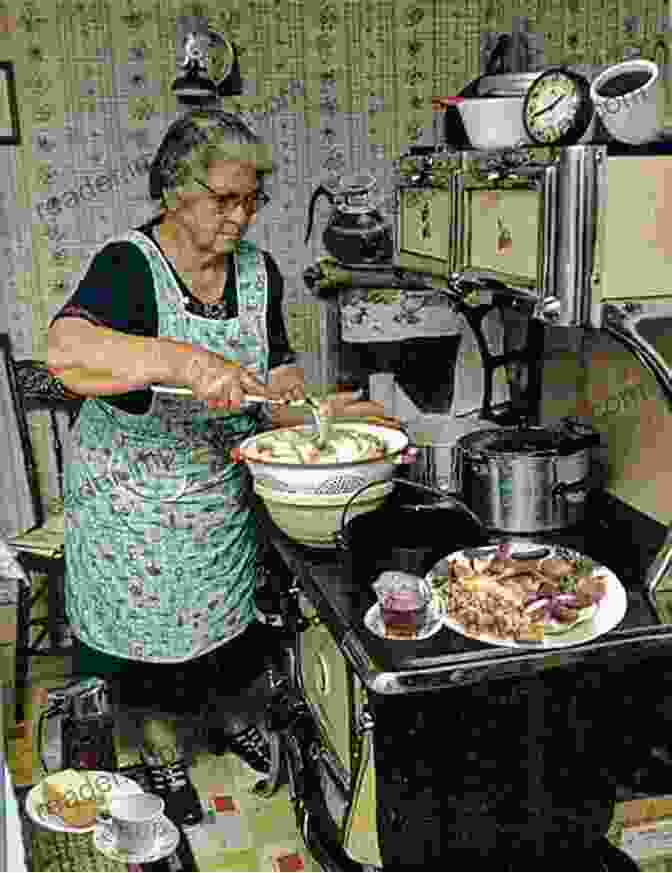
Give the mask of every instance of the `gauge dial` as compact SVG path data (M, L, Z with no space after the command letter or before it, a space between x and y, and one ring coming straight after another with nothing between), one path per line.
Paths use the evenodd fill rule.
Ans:
M594 109L590 95L590 85L586 78L562 68L554 68L542 73L532 84L527 92L523 108L523 119L526 130L533 142L545 145L569 145L577 142L587 130L593 116Z

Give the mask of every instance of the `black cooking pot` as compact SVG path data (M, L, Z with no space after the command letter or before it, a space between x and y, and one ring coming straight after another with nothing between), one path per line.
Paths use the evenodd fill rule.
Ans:
M423 577L439 559L459 549L483 545L488 542L488 535L478 518L459 500L438 490L403 479L391 479L397 486L383 506L376 510L347 519L349 508L358 495L375 483L370 483L354 493L343 511L340 531L336 538L348 561L351 578L364 584L371 583L384 571L396 569Z

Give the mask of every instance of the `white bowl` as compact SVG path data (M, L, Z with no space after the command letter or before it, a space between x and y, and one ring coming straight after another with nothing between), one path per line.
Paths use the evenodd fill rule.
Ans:
M619 141L635 145L643 144L657 139L663 127L665 91L660 85L658 65L646 59L633 59L610 67L598 75L591 84L591 96L597 113L608 132ZM620 77L620 84L614 81Z
M344 512L352 494L342 494L326 495L286 493L265 487L256 481L253 489L263 501L273 522L292 539L305 545L316 548L334 548L336 544L336 536L340 530ZM384 502L396 485L392 482L381 482L373 485L353 500L348 508L346 522L357 516L379 508Z
M524 127L523 116L524 95L510 97L466 98L457 104L467 135L473 148L485 150L489 149L508 148L532 143Z
M371 433L384 440L390 450L382 459L336 464L290 464L253 460L245 457L245 449L255 445L256 435L243 441L240 446L240 452L254 479L255 486L260 485L266 489L287 494L320 495L349 495L371 482L388 480L393 477L409 441L406 434L393 428L361 422L338 421L331 426L335 429L344 428ZM312 431L310 427L280 429Z

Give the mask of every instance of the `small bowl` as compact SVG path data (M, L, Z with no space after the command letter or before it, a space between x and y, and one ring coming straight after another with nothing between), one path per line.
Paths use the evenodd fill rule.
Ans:
M523 123L523 108L525 96L470 98L466 98L456 103L469 140L473 148L485 150L503 148L511 148L532 143Z

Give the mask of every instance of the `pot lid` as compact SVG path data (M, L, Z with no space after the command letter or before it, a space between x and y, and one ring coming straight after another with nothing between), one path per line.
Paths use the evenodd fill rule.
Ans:
M535 456L565 454L578 451L592 440L593 435L573 432L564 427L551 428L533 427L517 427L480 431L467 435L459 440L460 447L467 454L473 453L497 455L516 455Z

